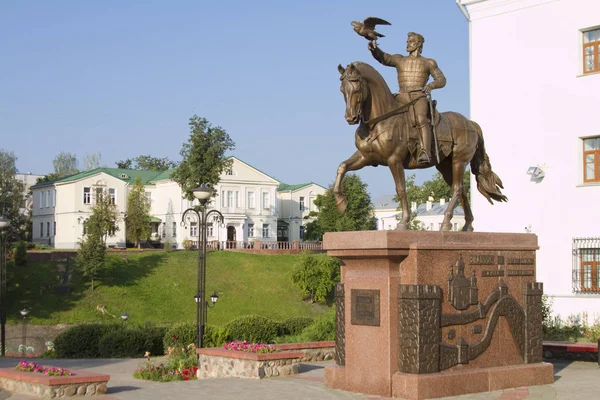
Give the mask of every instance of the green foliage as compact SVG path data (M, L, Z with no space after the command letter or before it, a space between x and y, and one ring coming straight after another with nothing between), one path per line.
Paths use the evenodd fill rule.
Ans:
M224 345L228 340L229 336L229 332L226 327L222 327L211 325L205 325L205 329L203 341L203 347L220 347Z
M260 343L264 344L273 343L274 339L279 335L280 328L278 323L268 318L254 315L248 315L246 316L238 317L225 325L225 329L229 332L229 340L245 340L249 342Z
M343 180L342 187L347 199L347 207L344 214L340 214L336 207L336 201L333 192L332 185L324 195L317 195L314 203L319 211L317 212L311 212L310 216L317 218L312 222L306 224L306 229L305 240L321 240L324 233L329 232L375 230L377 225L377 221L373 214L373 209L370 196L367 190L367 184L363 183L358 175L350 174Z
M430 196L437 200L444 198L444 199L448 200L452 198L452 188L444 180L442 176L438 171L433 175L432 179L424 182L419 186L415 184L415 175L413 174L406 178L406 189L409 206L413 201L418 205L427 202ZM470 177L471 173L468 169L464 174L463 179L463 184L467 191L467 195L470 201ZM399 201L397 195L394 200Z
M128 196L127 205L127 213L125 217L126 231L126 236L128 241L135 243L138 248L140 245L140 239L149 237L150 231L150 223L151 219L150 214L150 202L145 193L145 188L141 178L142 177L136 176L132 187Z
M107 188L98 188L98 190L94 192L94 204L91 208L92 212L86 223L86 229L87 235L97 235L101 237L104 243L106 243L106 236L114 236L119 229L118 224L118 208L111 198Z
M127 327L101 337L98 344L100 358L125 358L142 357L147 351L156 356L164 354L163 339L165 333L167 329L163 328L146 325L147 326Z
M189 119L190 135L188 142L184 143L181 151L182 161L171 175L171 179L179 184L185 197L189 200L194 200L191 190L203 184L213 187L219 182L221 173L232 165L232 159L224 157L226 152L235 148L235 144L225 130L218 126L214 127L205 119L195 115Z
M5 234L10 234L16 238L25 238L27 234L26 230L30 219L27 215L23 215L20 210L25 200L23 183L14 177L17 172L16 165L16 158L13 152L7 152L0 148L0 217L8 218L11 221L9 226L4 230Z
M100 165L101 153L97 152L99 153L89 153L84 156L83 167L83 171L88 171L100 167Z
M16 266L25 266L27 263L27 243L23 241L19 241L21 242L18 242L15 249L14 258L14 262Z
M76 155L71 153L65 152L61 152L53 159L54 173L57 178L59 178L78 173L79 171L77 165L77 159Z
M154 157L150 155L141 155L132 159L121 160L116 162L118 168L127 169L143 170L152 171L165 171L171 168L176 168L178 164L166 157L162 158Z
M54 347L57 358L96 358L100 357L99 343L101 338L106 335L112 335L123 329L123 324L84 324L75 326L60 334L54 339Z
M103 240L98 234L90 233L80 241L79 245L80 247L77 253L77 265L80 269L85 277L91 281L91 290L95 290L95 280L102 275L102 273L105 269L106 248Z
M302 256L291 272L291 279L295 286L298 287L303 295L309 296L312 302L325 302L330 297L335 287L336 283L340 281L340 263L339 259L329 257L323 254L314 254L307 250L300 255Z
M331 311L321 316L312 324L302 331L298 339L302 342L327 341L331 341L335 340L335 313Z
M553 299L549 298L547 294L543 294L541 299L542 305L542 326L544 333L551 327L552 323L551 315L552 313L552 307Z
M300 334L303 330L309 326L314 322L314 318L302 316L288 318L280 322L280 329L279 336L284 335L296 335Z
M172 348L178 344L184 346L197 343L197 326L193 323L178 323L169 328L164 335L163 342L164 349ZM219 347L226 343L228 339L228 332L226 328L207 324L205 328L203 340L203 347Z
M176 344L168 349L168 358L165 362L157 364L151 361L149 356L143 366L139 367L133 374L134 378L156 381L176 381L196 379L196 376L198 360L196 352L196 347L192 344L185 346L180 343L174 343Z

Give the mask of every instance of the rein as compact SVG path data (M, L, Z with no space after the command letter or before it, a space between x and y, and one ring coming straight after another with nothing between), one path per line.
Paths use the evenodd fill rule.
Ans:
M424 95L418 97L403 105L388 112L377 117L371 119L367 121L363 121L364 124L368 124L370 128L380 122L394 115L396 115L406 111L407 108L415 103L422 98L427 97Z

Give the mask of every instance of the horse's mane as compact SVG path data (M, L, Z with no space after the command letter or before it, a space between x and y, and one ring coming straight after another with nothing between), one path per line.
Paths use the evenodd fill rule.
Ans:
M373 67L365 62L356 61L351 63L359 70L361 76L365 79L372 85L374 85L384 91L385 95L393 97L393 95L382 75Z

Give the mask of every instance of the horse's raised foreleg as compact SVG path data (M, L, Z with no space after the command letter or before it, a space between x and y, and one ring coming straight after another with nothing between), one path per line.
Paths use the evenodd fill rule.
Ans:
M439 165L437 167L447 184L451 186L452 190L452 196L448 204L440 230L443 231L449 231L452 229L452 225L451 221L453 217L455 207L460 199L462 199L465 212L465 219L467 222L467 209L471 219L465 225L465 227L472 222L472 215L469 204L466 197L466 190L463 184L463 178L466 166L466 163L461 160L457 160L456 155L453 155L452 163L447 159Z
M340 213L344 213L347 206L347 202L342 187L342 182L345 175L348 171L353 171L358 170L367 165L367 160L358 150L349 158L341 163L338 168L335 182L333 187L333 191L336 201L336 207Z
M396 229L399 230L405 230L408 228L411 215L411 211L409 206L407 197L406 193L405 180L405 173L403 165L399 160L390 159L388 161L388 165L392 174L396 187L396 192L401 204L402 210L402 219L398 223Z

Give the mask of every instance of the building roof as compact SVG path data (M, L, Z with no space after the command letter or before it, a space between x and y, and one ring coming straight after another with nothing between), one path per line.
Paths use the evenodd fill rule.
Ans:
M372 200L371 202L374 208L374 210L390 209L394 209L394 210L398 209L399 205L399 203L395 201L394 200L395 195L383 195L385 196L380 196Z
M160 171L150 171L127 169L101 167L86 171L85 171L50 181L37 184L31 187L35 188L58 183L63 183L75 181L101 173L107 174L130 184L133 184L135 178L139 176L144 184L148 184L158 176L165 173Z
M427 207L426 203L418 205L416 212L412 212L413 216L418 219L419 217L432 216L439 216L444 214L448 207L448 202L441 206L439 202L432 202L431 209L427 210ZM456 206L454 210L454 216L464 216L464 209L460 206ZM394 216L400 217L402 216L402 210Z
M293 185L282 183L280 185L277 190L278 191L293 191L301 189L314 184L326 190L326 188L325 188L320 185L313 182L308 182L310 183L297 184Z

